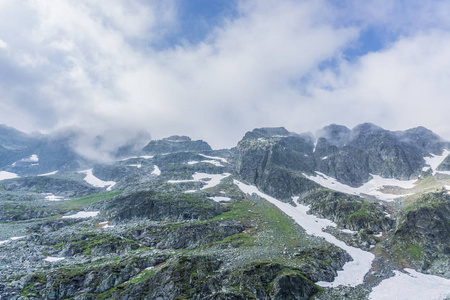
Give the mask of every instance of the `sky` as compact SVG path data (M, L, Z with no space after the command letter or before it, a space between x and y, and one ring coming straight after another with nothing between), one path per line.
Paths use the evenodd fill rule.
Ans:
M0 1L0 122L26 132L37 131L48 132L68 126L77 126L94 134L147 130L154 140L176 134L205 140L214 148L234 147L247 131L260 127L284 127L293 132L314 132L331 123L346 125L350 128L364 122L371 122L389 130L402 130L423 125L450 141L450 7L450 1L392 0L343 1L261 0L40 0Z

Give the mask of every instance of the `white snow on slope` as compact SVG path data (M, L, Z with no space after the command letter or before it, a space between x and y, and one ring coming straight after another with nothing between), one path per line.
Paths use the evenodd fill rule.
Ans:
M201 162L205 163L214 164L212 165L223 167L223 166L219 161L213 160L201 160L203 161L198 162L200 161L190 161L186 164L192 165L197 164Z
M4 171L0 171L0 180L4 180L9 179L18 178L20 177L16 174L11 172Z
M449 196L450 194L450 186L446 186L448 185L444 186L444 187L448 192Z
M112 225L109 225L109 221L104 221L106 222L99 222L100 228L105 229L109 228L113 228L116 226Z
M38 162L39 160L38 156L36 154L32 154L28 159L28 161L33 162Z
M140 158L147 159L151 159L155 156L151 155L142 155L144 156L140 156Z
M361 186L356 188L341 183L334 178L324 174L316 171L317 176L312 176L302 173L305 177L327 188L335 190L341 192L356 195L360 195L364 194L373 196L381 200L388 201L392 201L397 198L407 196L406 194L402 195L389 194L381 192L381 189L386 186L401 187L399 188L409 189L414 187L417 180L411 180L405 181L389 178L383 178L377 175L370 174L373 178L368 182Z
M372 253L356 248L347 245L330 234L322 231L329 226L336 227L336 224L328 220L315 217L317 216L306 214L310 207L299 204L295 207L288 203L282 202L261 192L254 186L247 185L234 179L234 183L245 193L250 195L255 194L265 199L275 205L290 217L305 230L307 234L322 237L327 241L348 252L353 259L353 261L347 263L343 266L343 270L339 271L333 282L325 282L323 281L315 283L323 287L336 287L342 285L351 286L355 286L363 283L365 274L372 268L372 262L375 257Z
M221 174L215 174L199 173L195 173L192 175L193 179L191 180L169 180L168 183L172 183L193 182L197 182L199 181L207 184L201 188L201 190L208 189L206 188L211 188L219 184L221 180L231 175L231 174L227 173ZM194 191L190 191L188 192L192 192Z
M450 280L432 275L423 274L411 269L404 269L408 273L403 273L399 271L395 271L395 276L384 280L377 286L373 288L369 298L371 300L384 300L388 299L405 300L416 299L439 300L447 299L445 298L450 295Z
M17 240L25 238L27 236L19 236L17 237L12 237L7 240L0 241L0 245L3 244L7 243L8 242Z
M202 154L198 154L201 156L202 156L206 158L210 158L210 159L222 161L224 163L228 163L228 162L225 158L217 157L209 156Z
M62 218L86 218L93 217L97 216L100 212L101 211L97 211L91 212L82 211L77 213L76 214L63 216Z
M113 188L112 187L117 183L113 181L104 181L100 179L93 175L92 170L93 172L93 169L89 169L89 170L80 171L77 173L82 173L86 174L85 178L84 179L86 182L96 187L106 187L107 185L107 191L109 191Z
M447 173L444 171L445 172L440 171L436 171L437 167L441 164L450 153L450 150L444 150L442 155L437 155L431 154L431 157L424 157L425 163L431 167L434 176L437 172L442 173Z
M161 171L158 166L156 166L155 164L154 169L151 174L157 175L157 176L161 175Z
M208 197L208 198L220 203L221 202L227 202L232 200L231 198L222 196L214 196L212 197Z
M64 199L64 197L60 196L55 196L55 195L51 193L47 193L45 197L46 200L51 201L60 201Z
M54 174L58 173L58 171L54 171L52 172L47 173L43 174L36 175L39 176L45 176L56 175Z
M44 261L53 262L55 262L60 261L65 259L65 257L53 257L49 256L45 258Z

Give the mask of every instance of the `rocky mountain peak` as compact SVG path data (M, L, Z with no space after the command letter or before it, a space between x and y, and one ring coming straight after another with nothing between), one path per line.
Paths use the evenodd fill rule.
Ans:
M212 149L209 144L201 140L193 140L187 136L176 136L176 135L160 140L152 140L143 148L142 152L145 154L149 154L153 155L158 154L162 154L180 152L210 151Z
M340 148L341 147L345 145L349 139L351 134L351 130L345 126L341 125L333 124L326 126L316 134L319 139L322 138L326 139L329 143L336 146Z
M261 138L283 137L292 136L297 134L295 134L290 132L283 127L267 127L263 128L257 128L251 131L246 133L243 139L244 140L256 139Z

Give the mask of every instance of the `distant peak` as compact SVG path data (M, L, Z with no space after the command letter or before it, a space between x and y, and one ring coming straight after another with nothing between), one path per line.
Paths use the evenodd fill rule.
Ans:
M252 139L263 138L280 137L284 137L296 135L295 133L292 133L287 130L283 127L265 127L263 128L257 128L245 134L244 139Z
M183 142L187 142L191 141L191 138L187 136L184 136L175 135L165 138L161 139L164 141Z

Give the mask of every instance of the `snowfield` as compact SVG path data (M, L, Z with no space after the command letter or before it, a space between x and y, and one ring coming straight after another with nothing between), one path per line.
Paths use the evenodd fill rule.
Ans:
M397 198L406 196L410 194L399 195L383 193L381 190L387 186L397 187L405 189L410 189L414 187L417 180L411 180L405 181L389 178L383 178L377 175L370 174L373 178L368 182L361 186L356 188L341 183L334 178L324 174L316 171L317 176L312 176L302 173L306 178L315 182L327 188L341 192L349 194L358 195L368 195L373 196L380 200L389 201L393 201Z
M156 166L155 164L154 169L151 174L159 176L160 174L161 176L161 171L158 166Z
M83 211L81 212L79 212L73 215L68 215L61 217L64 218L86 218L93 217L97 216L100 212L100 211L89 212Z
M3 244L8 243L8 242L17 240L25 238L27 236L19 236L17 237L12 237L7 240L0 241L0 245Z
M377 286L373 288L369 298L371 300L384 300L388 299L405 300L417 299L438 300L443 300L450 295L450 280L436 276L424 274L418 272L412 269L405 269L406 273L403 273L399 271L395 271L395 276L384 280Z
M272 197L261 192L254 186L248 185L234 179L234 183L245 193L250 195L255 194L265 199L276 206L290 217L305 230L307 234L322 237L327 241L348 252L353 259L353 261L348 262L343 266L343 270L337 272L337 276L335 277L333 282L317 282L316 284L323 287L335 287L343 285L353 287L363 283L365 274L371 269L373 261L375 257L372 253L353 247L347 245L330 234L322 231L329 226L336 227L337 225L329 220L317 218L316 216L307 214L309 207L304 205L299 204L295 207L288 203L282 202Z
M223 161L221 162L226 163L228 164L228 162L225 158L219 157L208 156L203 154L199 154L199 155L204 157L207 158L215 160Z
M58 171L54 171L52 172L47 173L43 174L36 175L39 176L45 176L56 175L54 174L58 173Z
M215 196L213 197L208 197L208 198L220 203L221 202L228 202L232 200L231 198L222 196Z
M53 257L49 256L45 258L44 261L53 262L55 262L60 261L65 259L65 257Z
M100 179L93 175L92 171L94 170L92 169L87 169L89 170L79 171L77 172L86 174L85 178L84 179L85 181L93 186L98 187L107 187L106 191L110 191L112 188L116 183L117 182L111 181L104 181Z
M46 200L51 201L60 201L64 199L64 197L60 196L55 196L55 195L51 193L47 193L45 197Z
M447 172L448 171L438 171L436 170L437 168L445 159L450 153L450 150L444 150L442 155L437 155L431 154L431 156L429 157L424 157L425 162L432 170L434 176L437 173L442 173L446 174ZM448 172L449 174L450 174L450 172Z
M11 172L4 171L0 171L0 180L4 180L9 179L18 178L20 177L16 174Z
M207 184L200 189L202 190L210 188L211 188L217 185L221 182L221 180L231 175L230 173L218 174L196 173L192 174L193 179L189 180L169 180L168 183L173 183L173 184L177 183L190 182L202 182ZM186 193L191 193L196 191L194 190L190 190L185 192Z

